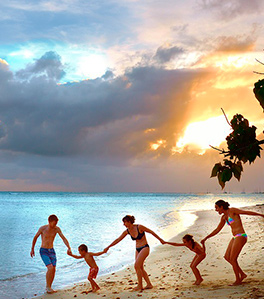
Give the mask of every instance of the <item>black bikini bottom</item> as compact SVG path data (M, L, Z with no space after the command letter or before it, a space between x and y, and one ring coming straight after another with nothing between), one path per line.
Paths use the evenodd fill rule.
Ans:
M136 249L138 253L144 248L149 247L149 246L147 243L146 245L136 248Z

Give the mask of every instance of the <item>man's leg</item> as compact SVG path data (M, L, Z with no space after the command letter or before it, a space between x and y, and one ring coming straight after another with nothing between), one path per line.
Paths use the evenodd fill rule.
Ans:
M56 255L54 249L52 249L40 248L40 254L43 261L47 268L46 279L46 289L47 293L52 293L56 292L51 288L55 275L56 269Z
M51 264L47 266L46 281L47 292L51 291L54 292L51 287L55 276L56 268L56 267Z

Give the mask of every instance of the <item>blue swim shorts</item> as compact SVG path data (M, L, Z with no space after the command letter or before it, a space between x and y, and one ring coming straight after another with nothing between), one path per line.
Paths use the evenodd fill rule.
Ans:
M55 250L52 248L50 249L46 248L42 248L41 246L40 251L40 255L45 265L47 266L51 264L55 267L56 265L56 260L57 262Z

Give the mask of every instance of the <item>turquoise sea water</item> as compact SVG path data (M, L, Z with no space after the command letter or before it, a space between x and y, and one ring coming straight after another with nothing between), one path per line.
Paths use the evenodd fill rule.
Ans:
M74 193L0 192L0 242L1 246L0 255L0 298L10 299L23 298L30 298L43 293L45 288L45 277L46 269L39 255L40 237L36 243L35 250L36 256L32 260L30 253L32 239L40 226L47 224L47 219L50 214L56 214L59 219L58 225L70 243L73 252L77 253L78 246L83 243L87 244L91 252L100 251L104 248L123 232L122 218L127 214L133 214L136 218L136 222L149 227L165 239L170 239L194 223L196 216L191 212L199 210L214 209L214 202L218 200L223 199L230 202L232 206L239 207L264 203L264 194L203 194L141 193ZM88 272L88 267L83 261L73 259L66 254L67 247L57 235L54 245L57 255L57 271L53 286L57 289L86 279ZM135 245L130 238L125 238L121 243L110 249L108 253L96 258L100 271L100 275L116 271L133 262ZM147 236L152 249L160 243L151 236Z

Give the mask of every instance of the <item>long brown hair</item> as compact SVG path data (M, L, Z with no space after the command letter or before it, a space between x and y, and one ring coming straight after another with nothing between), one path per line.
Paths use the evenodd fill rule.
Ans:
M187 241L191 241L192 245L192 249L194 249L195 243L195 242L192 235L187 234L182 238Z

